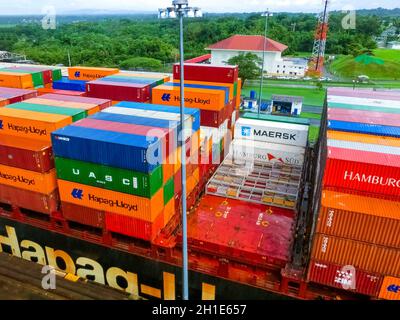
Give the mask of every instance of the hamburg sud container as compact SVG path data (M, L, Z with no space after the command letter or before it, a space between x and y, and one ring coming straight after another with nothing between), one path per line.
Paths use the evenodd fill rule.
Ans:
M376 198L334 191L325 190L322 192L321 207L316 229L316 232L329 235L356 240L389 247L400 248L400 240L399 236L400 226L400 202L392 201Z
M119 69L109 68L86 67L71 67L69 68L68 69L68 78L71 80L77 80L90 81L102 78L111 75L115 74L119 72Z
M303 125L265 121L249 119L245 119L241 118L236 122L235 139L241 139L280 144L302 147L306 147L308 140L308 133L309 127Z
M248 140L242 140L236 139L232 142L231 149L231 153L234 159L250 161L256 161L265 163L276 162L302 166L304 164L305 156L305 149L300 147L277 144Z
M85 92L86 90L86 85L87 81L79 80L71 80L67 77L64 77L60 80L54 81L52 85L52 89L65 90L76 91Z
M17 103L17 102L21 102L28 99L37 97L37 92L34 90L17 89L13 88L1 88L0 86L0 97L8 100L8 104Z
M149 102L151 97L151 88L149 84L141 83L121 82L109 81L98 80L94 81L91 81L86 84L86 93L88 97L108 99L116 101Z
M367 295L373 297L377 297L382 285L383 280L383 276L379 274L364 271L351 266L340 265L312 260L310 264L308 276L309 281L357 293Z
M200 202L195 212L188 217L188 240L192 251L198 251L227 259L256 265L284 267L288 261L293 234L293 220L292 213L288 210L250 203L219 197L207 195Z
M225 83L234 83L238 81L239 70L237 66L219 66L215 65L195 64L187 64L187 62L184 66L185 80L194 81L203 81ZM180 80L180 64L175 64L173 70L173 74L174 80Z
M326 166L323 181L323 187L331 187L383 195L394 197L400 196L400 149L396 147L335 140L328 140Z
M2 72L0 69L0 86L3 87L13 88L24 89L32 89L35 87L34 86L31 75L27 73L9 72Z

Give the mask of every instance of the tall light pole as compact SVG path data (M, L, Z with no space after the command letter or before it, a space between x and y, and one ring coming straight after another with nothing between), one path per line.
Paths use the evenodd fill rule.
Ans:
M267 11L262 14L262 16L265 16L265 31L264 36L263 53L263 57L261 74L260 85L259 98L258 115L260 115L262 101L263 87L264 74L265 60L265 55L267 47L267 43L268 23L268 18L273 15L271 14L267 8Z
M202 17L202 12L200 8L193 8L189 7L188 0L173 0L172 3L173 6L166 9L159 9L159 19L174 18L179 18L180 22L180 99L180 110L181 132L180 147L181 145L181 162L182 164L181 169L182 181L181 179L182 187L182 296L183 300L189 300L188 269L187 221L187 208L186 195L187 191L186 184L186 147L184 139L185 126L184 83L184 41L183 34L184 36L183 19L185 17Z

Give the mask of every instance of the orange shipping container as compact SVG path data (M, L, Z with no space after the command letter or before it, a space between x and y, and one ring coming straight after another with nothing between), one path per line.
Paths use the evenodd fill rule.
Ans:
M29 89L34 87L31 74L20 73L6 72L1 72L0 70L0 85L1 87L5 87L23 89Z
M225 100L225 92L218 90L207 89L189 88L185 88L185 106L189 108L197 108L202 110L219 111L223 109L226 105ZM168 86L162 85L156 87L152 89L152 103L161 105L180 106L180 88L178 87Z
M88 115L92 115L100 111L100 107L98 105L85 103L81 103L65 101L61 101L53 100L38 98L33 98L25 101L23 102L28 103L51 106L55 106L67 108L78 109L84 110L86 111Z
M327 139L347 141L362 143L371 144L375 144L389 146L400 147L400 139L392 137L377 136L373 135L361 134L355 133L343 132L328 130L327 133Z
M35 112L16 109L0 108L0 133L4 133L8 135L35 139L43 141L51 141L51 132L66 126L72 123L72 117L68 116Z
M175 199L173 198L165 205L164 212L164 227L169 223L171 219L175 214Z
M68 76L70 80L80 80L89 81L98 79L115 74L119 72L119 69L110 68L106 68L84 67L71 67L69 68L68 69Z
M53 169L46 173L40 173L32 171L24 170L24 169L0 165L0 184L35 192L47 195L51 193L57 188L56 175L56 171L57 170Z
M391 300L400 300L400 280L399 278L389 277L385 277L385 278L382 285L379 296L380 299Z
M395 276L400 276L400 249L395 249L347 239L321 234L315 234L312 252L312 259L324 262L324 261L341 265L349 265L369 272Z
M193 173L193 175L189 176L187 180L187 194L189 194L193 192L193 191L199 183L200 179L199 168L197 167Z
M241 103L241 99L242 85L242 80L240 77L238 80L237 92L236 101L236 110L239 111Z
M58 179L58 184L60 193L61 201L87 207L94 209L128 216L150 222L154 222L157 217L164 208L163 193L163 187L150 199L140 197L84 185L79 184Z
M224 87L228 87L229 89L229 101L232 101L234 97L234 89L235 85L230 83L219 83L211 82L195 81L191 81L185 80L185 84L191 84L198 85L211 86ZM180 83L180 80L175 80L172 82L176 83Z
M380 199L325 190L322 194L321 207L317 225L316 232L355 240L369 242L375 244L400 248L400 202L391 201Z

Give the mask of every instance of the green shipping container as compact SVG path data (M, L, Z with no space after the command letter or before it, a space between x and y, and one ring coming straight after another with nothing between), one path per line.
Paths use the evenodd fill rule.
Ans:
M279 116L264 114L260 114L258 117L258 114L254 113L246 112L248 113L245 113L241 116L242 118L259 120L270 121L287 123L303 125L310 125L310 123L309 119L300 118L292 117Z
M62 79L62 70L60 69L53 69L52 71L52 75L53 81L57 81Z
M352 105L348 104L338 103L329 102L328 107L331 108L349 109L354 110L361 110L368 111L385 113L400 114L400 109L383 107L378 107L359 105Z
M98 164L79 161L64 158L56 157L55 162L58 178L64 180L124 193L147 198L151 198L163 185L163 171L162 166L157 167L152 173L148 174L117 168L102 165Z
M86 110L71 108L67 108L55 106L26 103L17 103L6 106L7 108L25 110L37 112L64 115L71 116L73 121L74 122L86 118L87 114Z
M164 205L168 205L167 204L174 196L174 189L175 187L174 182L174 178L169 179L171 180L166 181L168 182L164 185Z
M18 69L9 69L5 68L7 69L1 69L2 72L10 72L27 74L31 74L32 78L32 81L35 88L37 87L44 86L44 83L43 76L42 72L37 72L24 70L20 68Z

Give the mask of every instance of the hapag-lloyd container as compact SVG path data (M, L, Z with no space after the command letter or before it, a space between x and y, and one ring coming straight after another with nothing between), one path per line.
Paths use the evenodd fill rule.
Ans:
M372 144L391 146L396 147L400 147L400 139L392 137L387 137L370 135L364 134L350 133L346 132L329 130L327 133L327 139L348 141L361 143Z
M163 181L163 171L162 166L157 167L153 172L149 174L100 165L98 164L79 161L63 158L55 158L56 163L57 177L60 179L92 186L105 189L134 195L143 197L150 198L161 188Z
M154 222L164 207L163 193L163 189L161 189L150 199L103 189L80 184L59 179L58 182L61 200L61 201L78 205L98 210L120 214L132 217L150 222Z
M216 87L229 88L229 101L236 99L237 93L237 82L233 83L219 83L215 82L195 81L185 80L185 85L194 85L207 86ZM180 80L174 80L173 82L176 84L180 84ZM236 102L235 100L234 105Z
M242 139L273 143L303 147L307 147L308 137L308 133L309 127L302 125L284 123L280 123L269 121L265 121L240 118L235 125L235 139Z
M53 192L57 187L56 177L56 173L55 168L45 173L41 173L8 166L0 165L0 184L7 185L12 187L19 188L30 191L45 194L49 194Z
M87 162L99 163L99 164L147 173L151 172L161 164L163 159L161 141L157 139L150 141L148 137L142 136L81 127L69 126L56 131L52 135L53 152L58 157L62 157Z
M0 87L0 97L8 100L10 104L13 103L17 103L31 98L35 98L37 96L37 92L34 90L19 89L13 88L8 88Z
M225 107L229 102L225 98L225 92L220 90L207 89L193 88L185 87L185 107L190 108L195 108L203 110L219 111ZM157 104L173 106L180 106L180 87L168 86L166 84L153 88L152 93L152 103Z
M144 103L124 102L120 102L114 106L117 107L132 109L145 110L162 112L180 114L180 108L173 106L157 105ZM200 129L200 110L196 109L189 108L185 108L185 115L193 117L192 129L196 132Z
M57 211L59 207L59 197L58 190L54 190L54 191L47 195L42 193L34 192L1 184L0 185L0 202L19 207L20 209L24 209L45 214L50 214Z
M185 80L191 81L202 81L224 83L234 83L238 81L239 70L237 66L221 66L201 64L192 64L184 63ZM173 76L175 80L180 80L180 65L175 63L173 70Z
M323 182L323 187L331 187L340 188L390 196L400 196L400 148L378 145L365 144L335 140L328 140L327 158Z
M370 244L366 242L362 242L321 234L315 234L311 258L312 260L329 262L334 264L343 265L349 265L362 270L369 272L399 277L400 273L400 250L392 248Z
M150 101L151 95L151 90L150 85L146 84L139 84L124 82L113 82L97 80L95 81L91 81L86 84L86 91L88 97L108 99L116 101L125 101L142 102L146 102Z
M35 104L24 102L8 105L6 108L30 111L40 113L51 114L55 114L69 116L71 117L73 122L86 118L86 111L82 109L78 109L68 108L56 106L46 105Z
M4 108L0 108L0 125L2 133L9 135L50 142L51 140L51 132L68 125L72 123L72 119L70 116L51 114L47 114L23 110Z
M391 300L400 300L400 289L399 291L400 283L400 278L390 277L385 277L383 282L379 293L379 297L380 299Z
M246 160L247 161L257 161L267 163L274 162L278 162L295 165L304 165L305 149L300 147L260 142L256 141L235 139L232 143L231 148L231 152L234 159Z
M54 159L52 149L50 143L31 139L27 143L27 139L5 135L0 135L0 164L43 173L48 171L54 167Z
M23 102L27 103L43 105L60 107L65 108L84 110L87 116L92 115L100 111L100 107L99 106L94 104L78 103L65 101L61 101L39 98L33 98L35 99L30 99Z
M383 276L378 274L368 272L345 265L340 265L312 260L310 263L308 274L308 281L333 287L344 290L366 295L373 297L377 297L383 281Z
M62 101L70 102L87 104L91 104L99 106L100 110L102 110L111 106L111 100L107 99L104 99L92 98L66 95L52 94L48 94L41 96L41 99L51 100Z
M320 233L339 237L368 242L374 244L397 248L400 248L400 202L392 201L353 194L324 190L322 194L320 211L316 228L316 233Z
M112 68L108 68L86 67L69 67L68 70L68 78L71 80L79 80L90 81L105 77L111 75L115 74L119 72L119 69Z
M1 72L1 69L0 72L0 86L3 87L13 88L24 89L33 89L34 86L31 75L27 73L23 73L13 72L15 73L7 72Z
M373 124L365 123L346 122L342 121L332 120L328 120L328 129L331 130L351 132L357 133L368 134L383 136L390 136L398 138L400 137L400 127Z

